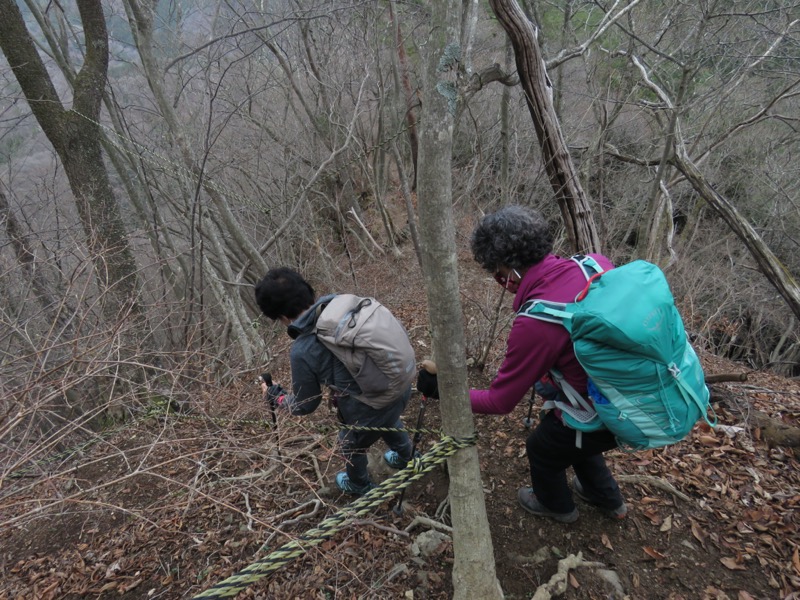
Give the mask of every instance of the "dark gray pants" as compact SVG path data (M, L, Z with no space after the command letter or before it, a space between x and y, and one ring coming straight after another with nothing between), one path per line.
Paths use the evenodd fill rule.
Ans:
M405 460L411 458L411 442L400 418L410 400L411 386L401 393L397 401L388 407L380 409L375 409L350 396L344 396L338 399L338 415L342 424L391 429L400 431L365 431L342 429L339 434L339 440L347 465L346 471L349 479L354 485L361 486L369 482L366 450L380 439L384 440L391 450L395 450Z
M399 429L403 431L393 431L381 432L350 430L341 430L339 437L344 457L347 462L346 472L351 482L358 486L362 486L370 481L367 467L368 461L366 453L367 449L382 438L389 448L395 451L405 460L410 460L412 453L412 444L401 420L397 419L395 423L389 426L395 429Z

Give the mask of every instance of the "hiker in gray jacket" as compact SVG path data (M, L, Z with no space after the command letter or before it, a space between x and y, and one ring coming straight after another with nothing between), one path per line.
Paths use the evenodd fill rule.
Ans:
M286 266L270 270L255 288L255 298L262 312L270 319L279 321L287 326L287 333L293 340L290 355L293 393L288 393L279 385L268 386L262 382L264 390L277 405L288 410L294 415L304 415L314 412L321 403L323 385L331 389L331 400L337 409L339 419L346 425L390 428L390 431L363 431L344 429L339 432L339 440L347 463L346 470L338 473L335 480L340 490L353 495L362 495L374 487L367 470L367 449L379 439L383 439L390 449L384 453L384 459L389 466L396 469L405 467L412 454L412 444L400 418L410 398L411 385L397 391L396 400L384 408L376 409L356 399L362 393L354 378L344 365L315 335L316 322L323 307L334 298L334 294L315 299L314 290L300 274Z

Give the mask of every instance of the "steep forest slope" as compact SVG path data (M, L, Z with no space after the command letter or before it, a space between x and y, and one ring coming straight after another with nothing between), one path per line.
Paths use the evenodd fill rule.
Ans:
M661 450L610 455L632 510L625 522L610 522L582 503L580 521L569 527L533 519L516 505L516 489L527 482L524 420L535 415L524 402L508 417L476 417L483 490L501 583L509 598L556 595L567 598L796 599L800 596L799 488L797 446L800 363L800 168L800 14L797 3L774 0L624 2L564 1L360 2L338 0L199 2L192 0L0 0L0 599L183 598L197 595L250 565L241 598L449 598L454 558L439 405L425 406L423 467L405 493L405 510L395 511L396 496L384 492L366 507L338 494L331 480L342 465L335 446L339 424L327 404L306 419L271 413L254 381L265 370L287 386L289 340L283 328L261 317L252 287L270 266L289 265L303 272L319 293L344 291L377 296L407 325L420 361L432 357L429 313L455 299L428 305L420 269L422 251L445 239L449 248L427 263L428 282L449 282L447 267L457 263L470 384L488 386L500 363L511 318L510 298L471 261L467 239L479 216L511 202L536 207L550 222L558 254L571 254L575 217L597 234L597 244L617 265L642 257L662 267L710 378L718 428L697 427L685 441ZM493 10L515 7L530 50L541 50L539 86L551 133L564 143L548 151L508 35ZM585 196L571 215L563 190L580 186ZM372 469L377 480L391 479L376 448ZM423 407L416 394L404 418L413 427ZM443 119L431 119L432 98L440 99ZM455 226L456 260L450 255L450 215Z
M277 428L250 379L239 385L192 397L181 413L138 418L76 453L55 457L6 478L2 483L0 598L184 598L197 594L253 563L270 560L271 553L349 506L351 499L336 492L331 479L342 463L335 451L336 419L325 406L305 419L279 414ZM800 385L795 381L750 370L738 364L704 354L707 375L746 374L747 380L712 384L714 405L720 424L715 431L698 425L688 439L668 449L634 453L614 452L610 457L632 512L626 520L613 523L591 507L579 504L581 518L570 526L531 517L516 505L515 491L527 481L523 422L529 408L523 403L507 417L477 417L483 480L500 579L507 598L529 598L562 569L565 588L557 598L707 599L791 599L799 595L800 474L796 449L776 442L757 411L796 429L800 415ZM394 512L396 499L388 496L379 505L253 584L240 597L263 598L448 598L451 594L446 471L438 467L407 489L403 514ZM421 360L428 354L424 297L416 271L396 262L391 269L382 264L359 270L361 281L392 307L409 328ZM465 296L497 287L468 263L461 278ZM503 351L502 336L493 346L485 373L472 373L473 385L486 385ZM274 348L276 358L271 367L277 381L287 381L286 340ZM428 403L424 429L436 430L440 424L437 404ZM379 445L370 470L378 481L391 475L380 463ZM415 425L421 401L416 396L405 415L409 426ZM429 451L439 437L426 431L419 445Z

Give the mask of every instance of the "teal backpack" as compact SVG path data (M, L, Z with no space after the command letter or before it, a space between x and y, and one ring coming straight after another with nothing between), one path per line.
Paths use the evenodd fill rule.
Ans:
M530 299L518 310L518 315L562 324L569 332L577 359L589 376L588 394L591 402L576 392L556 370L550 373L568 401L547 401L544 408L561 408L565 424L577 431L577 445L581 446L581 433L606 428L615 435L621 447L632 449L656 448L677 442L686 436L701 416L712 426L716 426L716 415L709 419L709 395L700 361L688 341L683 324L664 274L656 265L640 260L606 271L591 257L576 255L571 258L582 269L587 280L586 288L570 304Z

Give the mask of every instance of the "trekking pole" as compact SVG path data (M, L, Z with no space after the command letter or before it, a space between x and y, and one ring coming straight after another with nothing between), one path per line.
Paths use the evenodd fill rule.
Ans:
M427 400L426 396L421 395L421 404L415 428L416 430L412 440L412 451L410 460L414 460L418 444L422 434L421 430L423 423ZM397 515L402 515L403 511L402 504L406 488L402 488L397 504L392 511ZM436 365L431 361L423 361L422 365L430 374L436 374Z
M532 412L534 404L536 393L535 388L531 390L531 394L529 398L529 408L527 417L523 420L523 424L525 429L530 429L533 425Z
M261 375L261 379L266 384L267 388L263 396L263 400L269 403L271 415L274 430L278 435L278 426L277 422L275 398L269 394L269 388L274 384L270 373L264 373ZM279 435L276 440L276 444L277 454L279 458L283 458L281 456L279 441Z

